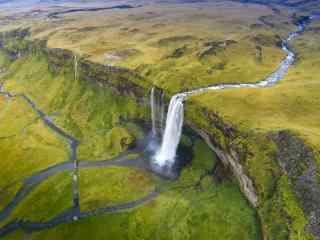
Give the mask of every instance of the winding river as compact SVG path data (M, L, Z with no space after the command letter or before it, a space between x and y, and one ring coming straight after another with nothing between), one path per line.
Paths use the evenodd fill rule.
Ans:
M47 222L39 223L19 220L15 220L9 223L0 229L0 237L18 229L23 229L27 231L35 231L49 228L62 223L68 223L80 219L101 214L118 212L137 207L157 197L161 193L155 189L144 197L130 202L115 205L86 212L81 212L79 205L78 175L79 168L119 166L142 168L146 169L146 159L142 156L132 159L128 158L128 154L133 153L140 153L140 150L124 153L112 160L98 161L84 161L78 162L77 157L77 147L81 142L67 133L61 128L40 109L33 100L24 93L16 95L7 91L0 84L0 94L5 96L9 99L19 97L23 98L37 114L44 124L67 142L70 150L69 161L61 163L39 172L27 178L23 181L23 185L12 200L0 213L0 221L6 220L18 204L37 186L51 176L59 172L68 170L73 172L73 207L65 211ZM219 90L233 88L254 88L271 87L284 77L290 67L295 59L295 54L289 48L288 43L304 31L306 22L301 22L298 31L289 34L288 38L282 42L282 49L287 53L287 57L281 62L278 69L263 81L254 84L250 83L236 84L222 84L194 90L177 94L171 99L167 116L166 124L161 146L154 159L157 166L172 166L176 156L176 151L180 140L183 123L183 104L190 96L214 90ZM163 109L158 107L153 113L153 117L160 115L155 112ZM75 79L77 76L77 63L75 57ZM161 111L160 116L164 116ZM153 123L157 122L153 118Z
M306 25L310 22L311 18L307 18L299 22L298 29L297 31L289 33L289 35L286 39L282 41L282 49L287 55L285 59L280 63L278 69L266 78L266 79L256 83L223 84L210 86L176 94L171 98L168 110L165 129L161 145L154 157L154 165L155 171L160 172L164 169L164 174L166 174L171 167L174 166L177 150L181 137L184 118L184 102L190 97L199 94L211 91L219 91L225 89L252 88L262 88L271 87L284 78L289 68L293 63L295 59L295 53L289 49L289 42L300 35L305 29Z

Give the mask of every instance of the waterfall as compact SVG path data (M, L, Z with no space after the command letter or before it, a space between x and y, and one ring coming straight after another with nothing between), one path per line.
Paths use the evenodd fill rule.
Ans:
M78 65L77 57L78 56L74 55L74 79L77 80Z
M151 91L151 97L150 101L151 109L152 127L152 135L155 136L156 136L157 133L156 128L156 107L155 92L155 88L153 87Z
M163 137L161 147L156 154L155 158L155 162L160 166L172 166L174 162L176 155L177 148L180 141L182 131L184 114L183 102L186 95L184 93L175 95L171 98L168 110L166 122L166 126Z
M151 110L152 128L152 136L155 138L161 137L163 133L164 112L165 111L164 106L164 92L161 90L157 88L153 87L151 90L150 101Z
M194 95L210 91L217 90L236 88L256 88L271 87L283 78L287 72L289 68L293 63L295 59L295 55L288 47L288 43L293 39L300 35L304 30L305 24L303 23L298 26L298 31L289 33L288 39L282 41L282 48L287 54L286 58L280 63L278 69L267 77L266 79L257 83L224 84L216 85L189 91L182 93L176 94L171 98L170 103L168 110L165 128L160 149L156 153L153 160L158 166L163 167L172 167L175 161L176 153L180 140L182 131L184 114L184 110L183 101L187 98ZM153 90L153 96L151 96L152 100L151 101L153 106L155 100L154 89ZM158 118L153 113L154 119ZM154 110L156 109L154 106Z

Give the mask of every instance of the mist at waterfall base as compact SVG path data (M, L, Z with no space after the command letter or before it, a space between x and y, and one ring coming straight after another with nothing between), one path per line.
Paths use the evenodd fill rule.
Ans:
M150 99L151 110L152 128L151 137L150 135L147 150L149 151L151 158L150 165L152 170L163 177L170 178L177 178L179 171L184 164L190 160L191 152L182 145L178 151L179 143L182 135L184 110L183 106L184 94L176 95L171 98L166 117L164 112L165 110L164 95L162 90L152 87Z

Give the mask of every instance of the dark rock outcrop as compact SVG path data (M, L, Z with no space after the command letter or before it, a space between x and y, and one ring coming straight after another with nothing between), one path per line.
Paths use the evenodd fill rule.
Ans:
M308 230L318 239L320 239L320 184L319 177L317 172L319 171L317 166L315 154L311 148L305 144L303 140L293 134L289 131L281 131L272 135L272 139L276 142L278 149L276 157L282 169L287 173L294 193L308 220Z
M229 46L237 43L237 41L233 40L228 40L224 41L214 41L206 42L204 45L203 50L202 48L198 54L199 58L203 58L207 56L213 55L217 55L219 52L224 50Z

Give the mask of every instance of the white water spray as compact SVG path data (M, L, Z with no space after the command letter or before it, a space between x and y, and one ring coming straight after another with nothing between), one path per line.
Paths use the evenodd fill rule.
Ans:
M173 166L176 157L176 153L180 140L182 131L184 114L184 110L183 101L189 97L198 94L210 91L217 90L237 88L256 88L271 87L283 78L287 72L289 68L293 63L295 59L295 54L288 49L288 42L298 36L304 29L304 25L300 25L298 31L290 33L287 39L282 41L282 49L287 53L287 57L281 62L277 70L262 81L257 83L228 84L222 84L198 89L174 95L171 99L168 111L167 116L166 124L161 146L159 150L156 154L154 158L156 164L161 167L169 166L169 167Z
M183 102L186 95L182 93L183 94L178 94L173 96L170 101L166 123L166 127L164 133L160 150L156 154L155 159L157 164L161 166L172 166L174 162L176 155L177 148L180 141L182 130L184 114Z

